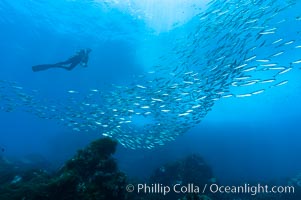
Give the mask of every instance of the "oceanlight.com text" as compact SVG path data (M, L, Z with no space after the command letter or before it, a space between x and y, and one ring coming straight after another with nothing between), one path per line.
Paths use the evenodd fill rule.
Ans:
M292 186L271 186L258 184L256 185L245 184L240 186L226 186L215 184L211 184L209 187L210 194L211 193L219 193L224 194L222 193L229 194L249 194L253 196L261 193L261 194L265 193L280 194L294 194L295 190L296 189Z

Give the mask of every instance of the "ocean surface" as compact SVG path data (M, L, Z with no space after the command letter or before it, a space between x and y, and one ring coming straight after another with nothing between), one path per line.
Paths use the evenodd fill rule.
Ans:
M58 168L77 151L96 139L107 135L120 142L115 157L121 170L134 177L147 178L155 168L191 154L200 154L213 170L213 174L223 183L235 182L280 180L292 178L301 172L301 125L301 60L301 5L299 1L247 1L243 4L238 1L210 1L136 0L119 1L115 0L37 0L33 1L15 0L0 0L0 53L1 57L0 80L0 138L1 156L16 159L24 159L31 155L45 159L54 168ZM60 62L74 55L77 50L92 48L87 69L79 66L73 70L51 69L33 73L31 66Z

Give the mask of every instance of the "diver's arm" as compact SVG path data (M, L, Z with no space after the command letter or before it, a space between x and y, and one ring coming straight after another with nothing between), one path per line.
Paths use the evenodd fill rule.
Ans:
M84 60L80 63L82 67L87 67L88 66L87 63L89 61L86 60Z
M88 53L86 53L83 57L81 61L81 65L84 67L87 67L87 65L89 58Z

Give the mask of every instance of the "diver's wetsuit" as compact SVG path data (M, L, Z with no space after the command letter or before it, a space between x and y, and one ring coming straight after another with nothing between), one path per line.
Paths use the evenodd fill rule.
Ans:
M88 60L89 58L89 54L91 51L91 49L81 49L77 54L65 61L53 64L46 64L33 66L32 69L34 72L46 70L50 68L62 68L70 71L71 70L77 66L79 64L80 64L84 67L87 67Z

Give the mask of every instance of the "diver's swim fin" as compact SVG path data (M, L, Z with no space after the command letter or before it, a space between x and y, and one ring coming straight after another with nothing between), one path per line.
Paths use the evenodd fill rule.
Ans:
M46 70L50 68L56 67L56 65L54 64L43 64L45 65L40 65L32 66L32 71L35 72L42 71Z

